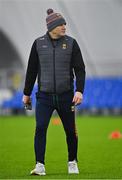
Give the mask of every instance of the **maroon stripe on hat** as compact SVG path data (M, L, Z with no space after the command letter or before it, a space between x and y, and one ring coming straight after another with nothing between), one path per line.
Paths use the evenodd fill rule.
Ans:
M57 14L55 13L51 13L53 14L48 15L46 19L47 21L57 16Z
M56 17L52 19L50 19L47 23L47 25L52 22L58 19L61 19L62 17L63 16L58 17L60 16Z

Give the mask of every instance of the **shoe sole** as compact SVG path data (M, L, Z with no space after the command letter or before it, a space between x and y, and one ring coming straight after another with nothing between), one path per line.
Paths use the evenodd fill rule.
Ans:
M67 173L70 174L80 174L78 173Z
M41 173L35 172L31 172L30 175L34 175L43 176L47 174L45 173Z
M79 172L68 172L68 174L79 174Z

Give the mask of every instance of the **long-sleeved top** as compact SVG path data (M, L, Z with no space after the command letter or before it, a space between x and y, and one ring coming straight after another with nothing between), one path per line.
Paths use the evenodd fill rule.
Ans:
M80 48L76 40L74 38L73 43L72 54L71 58L71 62L73 69L74 67L74 71L76 78L76 90L74 91L78 91L82 93L83 93L84 89L85 79L85 66L82 55ZM29 58L28 63L26 74L25 82L24 91L23 90L24 95L30 96L32 92L33 87L36 80L38 74L39 60L39 59L36 47L36 40L35 40L32 46ZM55 43L56 40L51 39L52 43Z

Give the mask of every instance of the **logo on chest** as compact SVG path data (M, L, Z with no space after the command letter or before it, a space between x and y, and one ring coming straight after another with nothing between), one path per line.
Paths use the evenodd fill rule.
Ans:
M62 49L67 49L67 44L63 43L62 45Z
M49 46L45 45L42 45L42 48L47 48Z

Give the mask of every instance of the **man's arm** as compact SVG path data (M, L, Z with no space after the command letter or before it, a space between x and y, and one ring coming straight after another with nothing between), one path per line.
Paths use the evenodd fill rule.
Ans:
M74 96L73 101L76 105L81 103L83 98L84 87L85 83L85 66L82 55L80 48L76 40L75 39L73 43L72 58L72 66L74 69L75 74L76 78L76 91Z
M36 49L36 42L35 40L32 46L28 62L27 70L26 73L25 84L23 92L24 96L23 97L23 102L26 104L30 102L30 96L32 92L33 87L36 80L37 75L38 71L38 63L39 63L38 59L38 55Z

